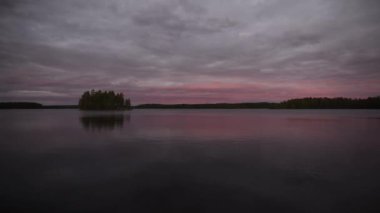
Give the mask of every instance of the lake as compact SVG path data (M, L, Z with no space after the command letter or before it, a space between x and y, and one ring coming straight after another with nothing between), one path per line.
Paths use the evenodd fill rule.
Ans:
M127 112L82 112L78 110L0 110L0 207L1 212L159 212L320 212L380 212L380 110L178 110L135 110Z

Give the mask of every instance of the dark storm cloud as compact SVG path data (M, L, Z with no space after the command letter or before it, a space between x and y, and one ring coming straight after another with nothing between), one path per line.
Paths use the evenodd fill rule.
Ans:
M376 0L254 0L250 1L194 0L147 0L135 1L113 0L64 0L1 0L0 5L0 101L19 100L34 100L46 103L75 103L79 95L86 89L112 89L124 92L136 102L198 102L280 100L300 96L345 96L360 97L380 94L380 2Z

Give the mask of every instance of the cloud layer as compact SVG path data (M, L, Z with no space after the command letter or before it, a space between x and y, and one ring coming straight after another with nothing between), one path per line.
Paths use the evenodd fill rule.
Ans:
M74 104L85 89L111 89L127 94L135 104L152 102L173 103L238 102L245 101L278 101L290 98L309 96L338 96L361 97L380 95L380 2L376 0L247 0L142 0L138 1L114 0L2 0L0 6L0 101L39 101L46 104Z

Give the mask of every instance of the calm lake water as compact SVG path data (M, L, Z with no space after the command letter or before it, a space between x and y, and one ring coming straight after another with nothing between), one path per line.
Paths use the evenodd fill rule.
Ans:
M130 112L83 112L76 110L0 110L0 212L15 212L19 210L26 212L183 212L374 212L380 212L380 110L134 110Z

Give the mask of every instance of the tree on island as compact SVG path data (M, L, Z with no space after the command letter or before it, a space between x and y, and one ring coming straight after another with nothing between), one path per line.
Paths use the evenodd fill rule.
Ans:
M97 90L99 91L97 91L93 90L84 92L79 101L79 108L82 110L119 110L130 109L131 107L130 100L128 99L124 100L124 96L123 93L116 93L113 91L105 91Z
M128 109L132 108L131 107L131 103L130 99L126 99L125 102L125 107Z

